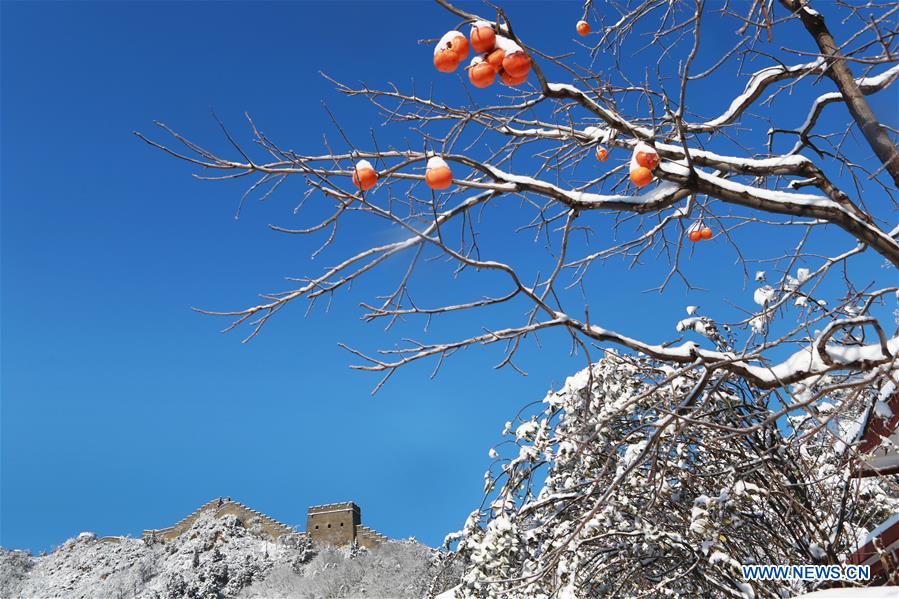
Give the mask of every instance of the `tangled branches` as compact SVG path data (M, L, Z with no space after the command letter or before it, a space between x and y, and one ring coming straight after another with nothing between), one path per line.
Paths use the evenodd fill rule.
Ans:
M232 319L228 330L247 327L246 341L256 336L277 312L299 300L318 301L403 261L392 292L362 300L364 322L422 321L426 336L373 352L348 347L360 370L382 373L376 391L400 367L427 359L439 365L460 349L491 344L504 348L499 367L514 367L522 344L549 330L561 332L588 358L596 346L625 352L596 366L543 415L516 436L529 442L505 468L499 501L470 521L461 550L476 564L466 582L469 592L518 589L550 595L562 588L604 594L775 595L777 588L742 589L734 561L838 560L873 520L896 507L889 481L849 484L845 466L854 452L840 422L867 422L878 392L895 383L899 338L889 306L898 294L899 230L894 220L899 169L894 128L878 121L867 99L890 90L899 76L895 1L859 6L836 0L818 12L803 0L756 0L750 3L635 1L617 8L585 2L582 16L600 25L574 53L551 57L500 9L492 20L437 0L459 27L485 20L534 59L531 86L462 102L387 86L334 84L340 94L365 100L382 117L385 132L360 145L329 111L341 142L316 153L285 149L248 120L257 149L247 150L221 125L235 155L223 157L164 125L177 146L137 134L151 145L198 168L202 180L252 180L245 196L271 197L287 179L304 181L307 191L296 211L300 226L272 226L278 233L321 237L320 253L341 253L330 268L292 280L295 286L242 309L202 312ZM732 255L752 293L716 288L720 301L702 314L690 306L687 317L650 340L631 335L632 323L589 308L599 266L617 259L636 269L652 261L665 265L654 289L663 292L677 282L693 289L687 265L698 250L684 241L698 225L714 231L713 248ZM423 264L442 258L470 281L463 301L419 302L429 284L418 276ZM486 239L525 234L544 244L545 253L528 262L502 258ZM350 218L390 227L390 241L346 250L342 234ZM628 186L628 157L647 145L660 159L645 190ZM479 328L444 340L428 332L431 321L461 313L478 320ZM453 169L453 185L444 191L425 186L425 164L438 155ZM544 489L532 493L534 464L554 463ZM736 32L731 46L710 51L706 32ZM352 185L356 163L372 165L364 191ZM592 158L598 146L623 159L599 169ZM524 316L516 323L490 324L497 307ZM724 99L716 110L693 111L693 104L708 105L708 98ZM481 219L488 209L500 211L499 223ZM846 105L849 122L834 117L838 105ZM801 39L814 50L792 49ZM772 242L743 243L748 235ZM624 379L610 383L610 369Z
M701 362L738 375L763 388L781 387L833 370L862 371L893 363L899 341L872 312L897 290L895 284L863 288L846 279L844 293L832 304L809 299L834 270L844 276L854 262L870 261L874 252L893 266L899 264L898 229L883 229L895 204L893 189L873 178L868 186L881 184L878 199L866 202L859 179L872 167L840 151L847 134L813 132L825 103L846 99L847 85L865 96L890 87L899 67L837 84L840 90L815 99L807 122L797 130L801 141L785 154L774 153L773 137L791 130L771 127L766 151L729 155L705 149L723 138L737 136L739 123L757 103L770 104L777 95L824 75L875 45L864 37L889 25L896 10L891 7L852 37L858 49L834 49L844 57L836 62L825 56L789 67L782 62L756 70L723 114L703 121L687 119L686 91L735 60L759 59L758 35L745 35L727 56L702 74L692 75L690 65L699 56L700 23L736 16L727 7L713 16L701 1L689 10L664 2L645 3L605 28L591 55L607 47L622 55L638 22L658 23L653 42L661 44L656 88L649 83L624 85L550 56L534 63L540 86L497 105L456 107L427 96L335 83L340 93L367 98L392 123L420 134L425 150L356 148L338 123L347 150L311 156L280 148L250 121L257 145L268 155L269 161L253 160L222 125L239 158L222 158L161 124L187 150L182 153L143 136L149 143L210 173L199 178L216 180L258 177L248 191L270 197L287 177L303 177L308 187L307 199L316 195L333 206L327 216L300 228L274 227L278 232L326 237L316 255L338 242L340 223L357 211L394 227L401 239L350 254L322 273L302 278L297 289L263 296L263 303L233 311L204 311L234 318L230 329L249 324L251 339L282 308L299 299L315 300L345 287L396 257L409 257L409 268L392 293L380 302L365 301L365 321L425 318L516 302L529 306L527 319L519 325L449 341L418 341L373 355L353 350L362 361L357 368L391 374L400 366L429 357L441 360L463 346L503 342L508 348L503 364L511 364L521 340L543 329L564 329L580 347L593 342L617 344L673 363ZM677 278L686 282L684 232L697 219L715 223L719 242L730 246L748 275L750 263L770 262L781 273L756 311L726 326L747 332L739 349L636 339L588 319L590 299L575 296L594 264L618 257L636 264L651 257L668 261L670 271L658 286L661 291ZM555 255L543 275L485 256L480 247L477 213L508 198L520 198L532 217L521 229L546 237ZM463 270L501 275L506 291L460 303L424 307L413 301L415 266L433 256L444 256ZM660 182L644 193L628 193L619 167L597 175L587 160L598 142L626 151L648 142L663 160L653 173ZM735 235L744 227L785 227L800 231L796 245L780 255L746 257ZM444 194L422 189L422 165L436 152L456 168L455 187ZM667 89L662 67L691 30L694 38L675 93ZM363 158L376 164L380 184L365 194L352 187L353 162ZM598 227L596 213L622 234L619 242L596 249L581 241ZM857 193L844 192L826 173L830 161L851 173ZM868 69L894 61L893 36L881 36L882 54L865 60ZM495 27L537 55L514 31L502 12ZM805 14L806 8L786 2L791 12L774 24L785 27ZM823 257L815 248L821 238L844 251ZM481 18L441 1L441 5L468 23ZM773 347L799 346L787 360L777 360ZM552 83L548 78L551 69L567 75L576 83ZM772 321L796 315L797 323L780 331ZM800 264L810 264L800 282L791 270ZM751 136L740 135L738 147L751 146ZM811 147L822 162L798 153ZM514 167L523 161L530 166L527 176ZM801 308L799 315L788 314L791 303ZM892 172L892 161L880 166ZM829 151L815 144L831 143Z
M653 597L665 595L695 597L783 597L814 589L814 584L745 581L740 566L752 564L831 564L843 562L868 532L899 508L899 499L890 485L880 480L851 481L845 462L850 445L840 440L857 434L859 417L876 391L855 399L837 392L829 397L843 409L836 420L823 412L793 418L780 425L769 420L776 400L729 376L714 376L700 368L674 370L662 363L612 354L567 380L562 390L548 394L539 413L507 427L508 439L485 480L493 500L481 511L474 512L464 528L458 550L471 562L461 593L473 597Z

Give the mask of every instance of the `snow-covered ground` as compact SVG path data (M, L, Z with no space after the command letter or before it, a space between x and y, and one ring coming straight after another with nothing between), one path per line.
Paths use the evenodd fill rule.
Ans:
M799 596L793 599L899 599L899 587L874 587L872 588L842 589L829 589Z
M150 544L134 538L99 539L88 532L71 539L50 554L36 557L24 552L0 549L0 598L129 599L163 599L187 597L200 599L282 597L423 597L441 591L455 583L443 582L449 572L436 551L413 541L389 542L372 551L355 551L311 546L303 536L288 544L277 543L255 535L232 516L217 518L205 513L199 517L189 531L172 541Z

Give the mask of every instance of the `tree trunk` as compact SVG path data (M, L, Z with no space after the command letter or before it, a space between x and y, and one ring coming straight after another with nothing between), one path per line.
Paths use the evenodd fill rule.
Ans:
M853 118L873 150L891 176L895 184L899 187L899 152L876 117L841 54L821 15L813 10L806 8L804 0L781 0L782 4L793 13L798 15L808 32L814 37L821 52L827 59L829 64L828 75L838 87Z

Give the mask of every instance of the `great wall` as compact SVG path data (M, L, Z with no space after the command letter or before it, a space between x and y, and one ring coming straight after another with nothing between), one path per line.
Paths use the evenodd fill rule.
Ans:
M333 503L309 507L307 511L307 531L299 531L228 497L214 499L202 505L189 515L167 528L143 530L142 538L146 541L154 542L173 540L188 531L202 513L211 512L215 519L232 515L245 527L262 536L278 541L306 537L316 543L322 543L337 546L356 545L370 549L387 542L388 538L361 523L361 510L354 502Z

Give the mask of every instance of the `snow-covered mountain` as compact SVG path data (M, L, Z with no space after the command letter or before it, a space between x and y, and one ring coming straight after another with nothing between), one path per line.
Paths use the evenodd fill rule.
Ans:
M0 549L0 598L131 599L195 598L199 599L296 597L300 598L351 597L418 598L432 596L455 584L460 572L450 558L414 541L392 541L370 550L317 546L301 535L286 541L273 541L249 529L234 516L217 517L211 513L203 513L185 533L170 541L156 542L127 538L99 538L90 533L83 533L46 555L34 556L26 552Z

